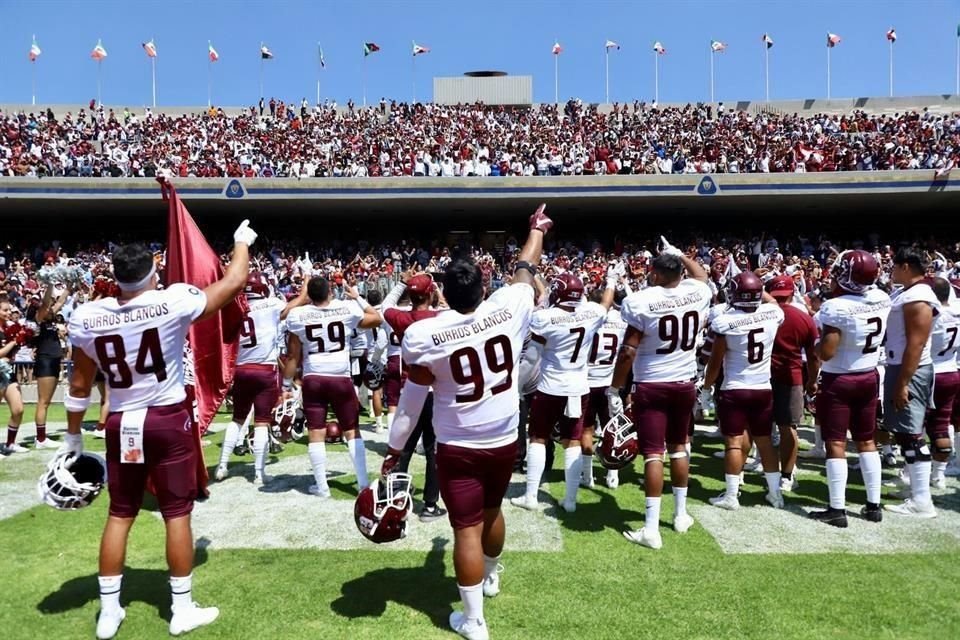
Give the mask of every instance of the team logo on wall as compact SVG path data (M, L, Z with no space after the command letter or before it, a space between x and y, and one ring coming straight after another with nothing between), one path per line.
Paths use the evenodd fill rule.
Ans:
M718 190L718 186L714 179L710 176L705 176L700 182L696 190L699 195L712 195L716 194Z
M222 194L227 198L235 199L236 198L243 198L245 195L245 189L238 179L234 179L229 181Z

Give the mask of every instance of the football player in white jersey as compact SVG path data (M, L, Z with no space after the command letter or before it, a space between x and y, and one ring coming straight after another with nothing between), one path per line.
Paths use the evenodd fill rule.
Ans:
M387 408L386 421L387 431L391 428L404 380L401 357L401 344L402 336L396 333L389 323L384 322L381 328L385 333L387 342L386 351L386 366L384 372L384 381L382 393L383 401ZM406 289L402 282L398 282L385 298L381 308L381 313L385 313L388 309L397 308L406 311L413 309L409 302L409 296L405 295ZM404 272L404 277L412 276L412 271Z
M941 304L925 280L928 259L925 253L912 247L905 247L895 254L892 281L903 288L893 293L886 332L886 367L883 398L884 429L892 433L903 452L910 481L910 498L900 505L884 505L887 510L901 515L923 518L937 517L930 495L931 453L923 437L924 418L933 393L934 371L931 349L931 336L934 318Z
M709 501L715 506L730 510L738 510L740 477L749 447L745 432L755 441L761 457L768 491L766 501L776 508L784 508L780 484L779 459L771 440L773 417L773 393L771 383L771 357L777 332L784 319L784 312L764 291L763 281L751 271L742 271L728 282L726 299L731 308L712 320L713 345L704 380L704 387L712 387L718 380L722 366L723 379L717 404L718 421L725 440L724 472L726 491Z
M546 462L546 444L555 426L559 427L561 445L564 449L565 495L560 505L568 512L575 511L581 472L580 440L590 391L587 378L588 363L594 336L603 324L613 300L618 277L611 266L600 304L583 300L584 285L579 278L570 273L559 274L550 284L550 307L535 312L531 321L531 347L542 351L540 381L531 403L529 428L530 440L528 445L526 491L524 495L510 499L513 505L531 510L539 508L537 494Z
M881 482L881 462L875 439L877 419L879 379L877 371L883 337L890 309L889 295L873 286L879 274L879 265L873 255L862 249L842 253L832 268L833 295L820 307L819 319L822 329L818 350L822 364L820 389L816 399L817 417L826 450L826 468L829 496L829 509L811 512L809 517L843 529L847 526L845 495L848 472L846 445L848 431L856 444L866 492L866 504L860 512L870 522L879 522L883 519L880 504Z
M243 287L248 273L249 247L257 237L245 220L234 234L235 246L224 278L201 290L185 284L174 284L160 292L153 253L141 244L121 247L112 253L112 268L121 290L120 295L84 304L73 313L69 323L74 367L65 404L69 429L65 441L68 452L82 452L81 426L98 368L105 373L110 391L110 414L106 426L106 439L110 508L100 547L99 580L101 606L96 632L99 639L113 638L126 614L119 602L128 535L140 509L148 477L152 482L166 529L166 555L171 574L172 610L169 631L175 636L214 621L220 612L216 607L199 608L191 597L194 544L189 520L197 490L197 446L192 432L190 414L184 409L183 352L187 333L192 323L212 316L233 300Z
M952 449L950 427L954 406L960 391L960 376L957 365L957 357L960 346L958 335L960 331L960 316L957 315L956 308L949 305L951 285L948 280L939 277L934 280L932 288L941 305L933 326L931 353L935 375L933 404L934 408L927 411L925 428L933 450L931 486L941 490L946 488L945 472Z
M618 287L614 295L614 307L608 311L604 323L594 336L591 346L588 364L588 385L590 389L586 411L584 415L584 426L581 441L581 485L590 488L594 486L593 468L594 434L597 427L603 428L610 419L605 393L612 380L616 357L623 340L627 325L623 320L619 308L628 293L626 289ZM618 470L607 470L607 487L615 488L619 483ZM598 303L602 301L603 291L596 287L589 295L590 302Z
M630 541L655 549L662 548L659 520L663 482L663 452L667 449L670 460L675 509L673 525L677 532L686 532L694 522L686 510L689 463L686 445L696 399L695 379L697 374L696 347L713 294L707 283L708 274L700 264L663 240L662 252L653 260L649 287L628 296L622 305L621 313L628 326L607 397L611 415L622 413L623 407L620 391L633 367L633 421L645 460L644 483L646 510L644 528L623 533ZM684 269L690 277L684 278Z
M264 484L271 479L264 472L269 440L269 430L280 393L280 382L278 378L279 326L291 309L305 302L305 291L288 303L271 296L266 280L260 272L252 271L248 276L244 292L249 304L249 312L243 320L232 393L233 401L233 416L225 431L220 460L215 476L219 482L228 476L227 464L240 436L242 426L253 409L254 434L252 443L254 462L254 484Z
M534 307L533 278L542 253L543 237L552 224L541 206L530 219L531 231L518 259L512 282L485 300L481 269L471 260L455 260L443 274L443 292L450 309L408 326L403 339L403 356L409 375L400 399L382 472L384 478L397 463L403 448L416 423L431 387L434 395L433 419L438 443L436 461L442 493L454 531L454 567L464 611L450 614L451 629L472 640L487 640L488 633L483 614L483 597L500 593L498 567L506 530L500 507L511 478L517 446L519 359Z
M309 490L314 496L329 497L330 493L326 478L326 420L328 407L333 409L348 447L357 477L358 488L362 490L368 486L365 445L359 431L359 404L351 380L349 338L355 328L366 329L379 326L382 320L380 313L359 296L354 288L347 288L344 293L349 299L335 300L329 283L325 278L316 276L309 280L306 287L309 303L291 310L287 318L288 342L288 358L285 368L284 388L288 388L302 361L302 401L309 434L308 452L316 481Z

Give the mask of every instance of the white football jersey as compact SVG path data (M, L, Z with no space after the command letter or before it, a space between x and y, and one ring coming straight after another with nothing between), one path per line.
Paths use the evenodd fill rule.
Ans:
M540 343L541 357L541 377L538 387L539 391L556 396L580 396L589 392L587 368L594 337L606 318L607 310L599 304L587 301L582 303L573 311L567 311L556 306L537 311L533 314L530 326L533 341Z
M623 302L621 314L626 323L641 332L643 336L637 349L633 367L634 382L673 382L693 380L697 375L696 346L713 296L708 284L690 278L682 280L674 289L654 286L629 295Z
M844 294L824 301L817 315L823 332L823 327L833 327L841 331L840 340L834 358L822 363L822 371L833 374L861 373L873 370L878 366L883 341L891 306L890 297L884 292L878 289L870 289L863 295Z
M627 325L618 309L611 309L607 314L604 322L600 329L595 333L590 350L588 372L589 388L606 387L611 384L618 353L623 340Z
M500 288L471 314L461 314L453 310L442 311L437 316L415 322L405 331L402 357L407 364L427 367L433 373L434 415L433 422L438 442L473 448L505 446L517 439L519 363L523 342L528 332L534 304L534 290L528 285L519 283Z
M351 335L350 344L350 349L352 357L359 357L366 353L372 342L372 330L355 328Z
M184 346L190 324L202 314L206 305L206 296L200 289L178 282L163 290L151 290L123 303L112 297L87 303L79 307L71 317L68 330L71 342L97 363L110 388L110 410L119 412L176 404L184 401Z
M960 351L960 342L957 338L960 330L960 319L955 308L951 306L942 305L934 321L931 339L931 356L933 361L935 373L950 373L958 370L957 363L958 351Z
M381 323L381 328L385 331L387 340L387 347L386 352L388 358L395 356L400 356L402 351L401 338L393 330L389 323L385 321ZM402 310L410 310L413 308L410 305L402 307L395 307Z
M712 321L711 329L715 334L724 336L726 345L723 363L723 381L720 390L745 389L771 389L771 364L772 350L778 329L784 320L784 312L777 304L763 303L754 313L732 307Z
M891 297L891 304L886 335L886 353L888 365L898 365L902 363L902 359L906 344L905 324L903 306L915 302L924 302L933 307L935 315L940 308L940 304L930 286L922 282L918 282L912 286L895 292ZM922 352L918 367L932 363L931 352L931 342L928 338Z
M339 377L349 377L351 372L349 343L351 334L363 319L363 311L354 300L333 300L327 306L319 307L312 304L295 308L287 316L287 330L298 337L301 341L303 376L317 375Z
M280 317L286 305L282 300L272 297L248 300L250 311L243 321L241 328L239 346L236 365L257 364L277 365Z

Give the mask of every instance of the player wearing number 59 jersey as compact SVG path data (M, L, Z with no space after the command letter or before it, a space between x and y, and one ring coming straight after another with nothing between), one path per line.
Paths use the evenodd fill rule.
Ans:
M611 414L623 412L620 391L633 367L633 420L642 452L645 458L644 489L646 493L646 511L644 528L623 534L631 541L655 549L663 546L659 530L659 517L663 480L662 455L666 447L669 453L675 506L674 528L679 532L687 531L694 520L685 512L689 466L686 443L696 397L694 380L697 374L696 347L713 294L706 282L708 275L702 266L665 242L663 252L653 260L649 287L626 297L620 313L628 326L607 396ZM684 269L691 277L683 279Z
M326 459L325 446L327 409L332 408L346 440L357 478L360 491L368 486L365 445L359 430L359 403L352 383L349 341L354 329L367 329L379 326L382 320L379 312L359 297L355 289L349 288L346 292L349 299L335 300L328 281L322 277L312 277L306 285L308 304L293 309L287 317L288 349L285 378L292 379L302 361L303 394L302 399L309 435L308 451L316 483L309 490L315 495L328 498L330 493L326 478Z

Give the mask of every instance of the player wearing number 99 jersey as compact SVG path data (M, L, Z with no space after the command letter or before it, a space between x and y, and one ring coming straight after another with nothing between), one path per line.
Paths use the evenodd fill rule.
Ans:
M332 408L346 440L361 491L368 486L365 446L359 430L359 404L352 382L349 343L352 332L356 329L367 329L379 326L382 320L380 313L359 297L354 289L347 289L348 300L334 300L328 281L322 277L312 277L307 284L306 291L310 303L293 309L287 317L288 343L288 358L284 377L291 380L301 362L303 383L302 398L309 435L308 453L311 461L316 484L310 487L311 494L328 498L330 493L326 478L326 459L325 446L327 409Z

